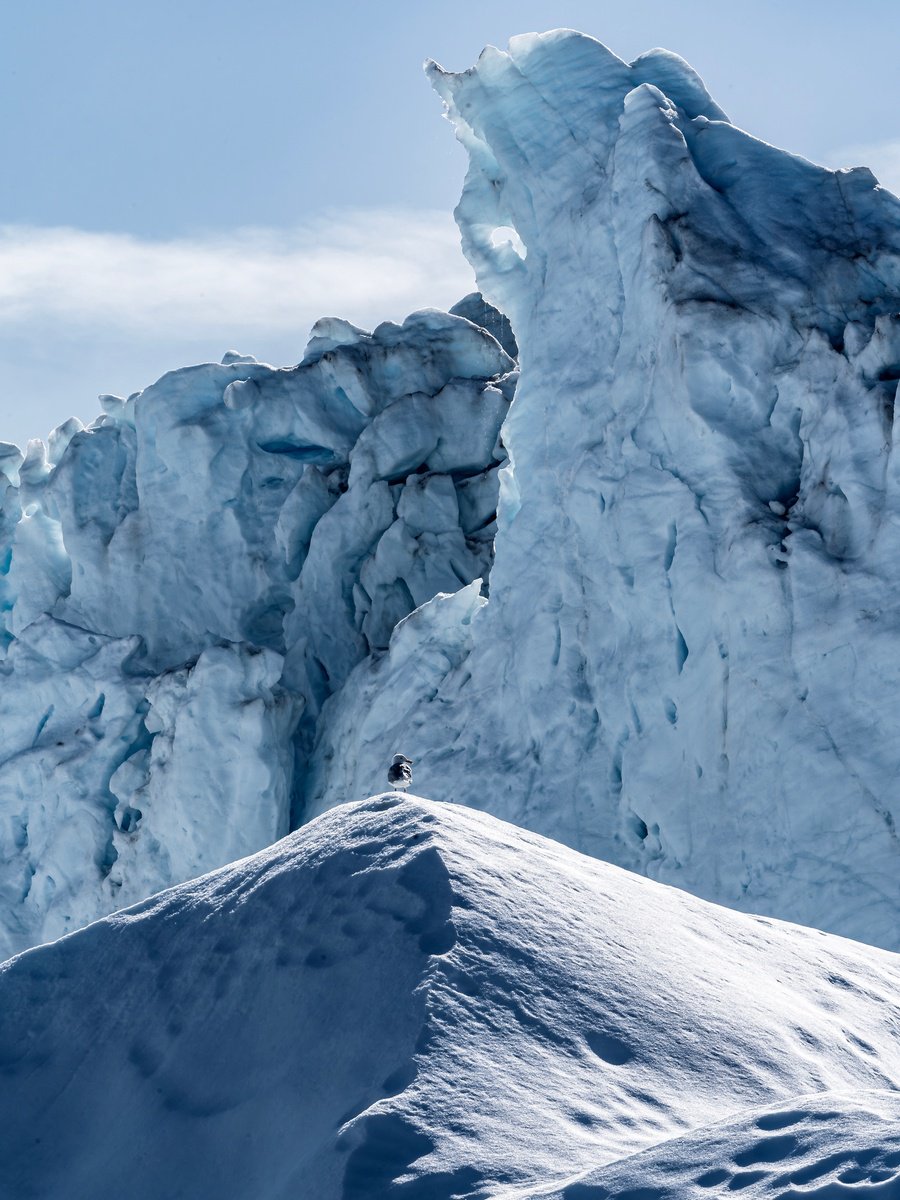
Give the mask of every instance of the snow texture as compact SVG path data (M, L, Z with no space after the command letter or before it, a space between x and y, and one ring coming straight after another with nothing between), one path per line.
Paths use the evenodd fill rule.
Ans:
M429 310L367 333L334 318L318 322L301 365L280 371L240 355L172 373L127 401L104 397L105 414L86 430L73 419L22 455L15 446L0 445L0 958L273 843L291 828L291 809L322 702L364 657L386 648L396 622L440 591L450 592L489 575L498 487L499 430L515 385L514 364L491 334L462 317ZM462 301L512 344L507 323L475 296Z
M659 1200L732 1194L827 1200L895 1197L900 1184L900 957L823 933L733 912L587 857L470 809L387 794L334 810L267 850L21 956L0 967L0 1193L22 1200L94 1200L98 1197L285 1200L302 1194L322 1200L449 1200L453 1197Z
M483 295L509 317L520 348L521 379L502 435L510 462L502 469L495 559L487 605L470 589L434 600L398 626L387 654L361 663L329 704L306 787L309 814L371 789L386 747L403 744L424 794L477 806L488 799L494 813L595 855L726 904L811 924L894 948L900 947L900 847L896 825L900 771L900 466L895 409L900 363L900 203L864 169L829 171L767 145L731 125L691 69L675 55L655 49L628 66L591 37L560 31L514 38L506 52L490 48L462 75L428 68L471 164L456 218Z

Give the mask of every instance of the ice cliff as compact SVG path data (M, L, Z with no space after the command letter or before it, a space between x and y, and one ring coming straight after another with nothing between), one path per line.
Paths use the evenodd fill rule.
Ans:
M471 161L457 219L483 294L509 316L520 346L521 381L503 435L510 462L503 470L490 603L468 593L435 601L400 627L387 655L360 665L330 705L313 770L311 812L361 790L387 745L402 742L423 793L478 805L485 788L497 814L594 854L733 906L772 913L897 948L900 944L900 850L894 816L900 812L900 474L894 408L900 371L900 203L864 169L832 172L764 144L731 125L683 60L656 50L627 65L590 37L560 31L514 39L506 53L489 48L467 73L429 72Z
M224 363L175 371L125 403L109 397L104 415L87 430L72 421L22 455L13 447L0 447L0 634L4 646L0 665L0 958L267 845L289 831L297 755L300 780L322 702L364 657L386 648L396 622L440 591L452 592L489 574L498 486L499 431L514 388L514 363L491 334L462 316L426 311L368 334L336 319L318 322L301 365L283 371L231 354ZM474 308L513 347L507 325L481 302Z
M900 766L900 533L893 409L900 372L900 204L865 170L830 172L759 142L731 125L686 63L662 50L625 64L592 38L563 31L519 38L459 76L429 69L471 163L457 219L483 295L512 322L472 297L450 315L426 312L368 334L336 319L319 323L301 366L281 371L240 357L171 374L83 430L71 422L25 454L0 446L0 607L5 630L0 701L0 954L49 938L134 899L257 849L335 803L376 790L395 749L413 756L420 791L492 811L521 825L705 897L899 948L900 853L894 815Z
M721 909L465 808L388 795L335 809L268 850L0 966L0 1194L22 1200L89 1200L119 1194L134 1200L288 1200L441 1200L514 1196L522 1200L687 1200L723 1196L874 1200L896 1198L900 1172L900 958L818 932Z

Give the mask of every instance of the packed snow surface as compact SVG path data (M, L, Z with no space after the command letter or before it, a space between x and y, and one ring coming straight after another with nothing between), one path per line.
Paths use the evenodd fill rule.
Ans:
M93 1200L102 1195L228 1200L496 1197L657 1198L731 1194L814 1198L897 1196L900 1178L900 957L819 932L736 913L584 856L471 809L387 794L333 810L269 849L12 960L0 969L0 1193L22 1200Z
M895 402L900 369L900 204L864 169L832 172L766 145L733 126L680 58L657 49L627 65L591 37L560 31L517 38L458 76L428 68L471 163L457 217L481 290L447 314L426 311L367 333L333 317L319 322L301 365L280 371L242 355L172 373L129 400L104 399L105 414L86 430L72 420L25 452L0 444L0 955L15 951L260 848L334 804L378 790L394 752L411 756L418 785L436 797L474 806L704 897L900 949L900 846L896 825L900 771L900 470L894 456Z

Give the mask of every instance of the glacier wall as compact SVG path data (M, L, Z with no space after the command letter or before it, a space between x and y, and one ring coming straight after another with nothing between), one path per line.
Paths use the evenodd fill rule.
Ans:
M329 704L308 786L308 811L317 812L362 791L387 743L416 758L415 781L422 794L474 805L489 792L497 815L708 898L900 948L900 849L895 822L900 774L900 535L895 403L900 366L900 204L864 169L832 172L763 144L730 124L691 69L673 54L654 50L628 66L590 37L559 31L513 39L507 53L488 48L473 69L455 76L432 64L428 71L471 162L457 218L483 294L509 316L521 349L521 380L503 435L510 461L502 472L497 544L489 604L469 591L433 601L398 628L387 655L361 663Z
M590 37L563 31L515 39L458 76L428 68L471 163L457 217L482 292L513 324L478 297L366 333L336 318L319 322L301 365L281 371L241 356L172 373L128 401L106 398L104 415L86 430L72 420L24 453L0 443L0 956L47 939L157 890L252 852L332 805L380 790L393 751L412 755L418 792L478 807L590 853L729 905L792 919L898 949L900 600L895 402L900 368L900 204L865 170L831 172L765 145L733 126L683 60L656 50L627 65Z
M223 361L173 372L128 401L104 398L105 413L86 430L74 419L25 452L0 443L0 958L269 845L288 831L322 703L366 656L385 650L396 622L437 593L486 580L491 565L501 448L498 436L515 384L514 364L485 323L515 352L507 321L471 296L453 314L425 311L367 333L335 318L318 322L301 365L283 371L231 353ZM381 784L382 763L366 790Z

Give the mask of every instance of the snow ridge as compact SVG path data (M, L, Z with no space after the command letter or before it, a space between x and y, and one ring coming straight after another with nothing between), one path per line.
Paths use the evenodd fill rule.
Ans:
M639 1190L645 1200L742 1189L746 1195L869 1196L894 1194L900 1177L900 958L814 931L732 912L586 857L473 810L388 794L336 809L265 851L14 959L0 969L0 1111L7 1150L0 1161L0 1190L9 1195L91 1200L111 1190L152 1200L178 1189L189 1196L265 1200L307 1193L323 1200L447 1200L461 1196L597 1198Z

